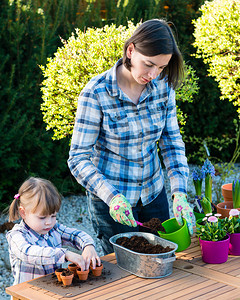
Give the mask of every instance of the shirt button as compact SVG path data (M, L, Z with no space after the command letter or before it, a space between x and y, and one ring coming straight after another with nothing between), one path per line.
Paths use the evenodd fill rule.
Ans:
M143 168L145 166L142 165L139 167Z
M142 151L140 147L138 150L138 152L141 152Z
M134 113L137 115L139 115L139 112Z
M137 184L140 186L142 186L142 183Z
M143 133L141 131L139 134L139 137L142 137L143 135Z

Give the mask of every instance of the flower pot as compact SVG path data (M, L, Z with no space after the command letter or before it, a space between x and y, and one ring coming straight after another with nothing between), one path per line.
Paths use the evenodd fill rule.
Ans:
M55 273L57 277L59 282L62 282L61 275L60 277L61 273L66 269L62 268L59 268L55 270Z
M211 241L201 240L201 238L199 238L200 248L201 246L202 259L205 263L214 264L220 264L226 262L228 258L229 245L230 239L229 235L227 235L225 240L219 241Z
M175 252L179 252L184 250L189 247L190 243L191 245L191 240L187 225L187 223L185 219L183 219L183 225L181 226L178 224L175 218L173 218L163 222L162 225L165 229L166 233L162 232L163 231L158 231L158 233L160 237L178 244L178 248Z
M72 284L73 276L74 278L74 273L69 270L67 271L63 271L60 276L61 276L62 281L65 286L71 285Z
M230 236L229 253L231 255L240 256L240 233L232 233L234 234L229 234Z
M68 265L68 269L75 274L73 275L76 276L77 276L77 271L75 271L79 268L78 267L76 264L72 263Z
M89 272L89 268L88 270L83 270L82 272L81 268L79 268L76 270L79 280L85 281L86 280L87 280Z
M232 208L233 210L233 202L228 201L226 202L222 202L217 204L217 213L219 213L223 216L219 217L222 218L229 217L229 213ZM239 210L240 212L240 208L236 208Z
M196 221L200 219L202 220L205 216L205 214L204 213L200 213L195 211L193 211L195 216Z
M199 228L204 225L205 221L201 221L204 219L200 219L196 220L196 228Z
M96 266L94 270L91 263L90 265L90 268L94 277L95 276L98 277L96 276L101 276L103 267L102 263L100 266Z
M222 194L225 202L229 201L233 201L232 190L232 183L230 183L222 185L221 190L222 188Z

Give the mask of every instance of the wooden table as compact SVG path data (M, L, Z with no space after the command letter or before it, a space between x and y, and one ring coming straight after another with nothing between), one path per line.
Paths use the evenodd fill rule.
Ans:
M30 284L30 281L6 288L8 294L12 295L14 300L18 299L25 300L54 300L59 299L63 300L90 299L115 299L113 300L122 299L162 299L202 299L206 300L213 299L240 299L240 257L236 256L229 256L228 261L222 264L206 264L202 261L200 249L197 238L193 236L192 242L189 248L182 252L176 253L177 259L173 265L173 273L167 277L156 279L148 279L140 278L134 275L129 274L129 276L117 280L70 298L55 294ZM102 259L116 265L115 255L113 253L103 257Z

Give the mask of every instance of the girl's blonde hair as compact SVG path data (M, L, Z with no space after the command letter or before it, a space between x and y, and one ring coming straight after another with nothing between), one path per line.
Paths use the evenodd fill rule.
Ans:
M23 183L19 189L17 197L13 200L9 208L9 221L17 220L20 218L19 211L19 207L20 205L25 208L30 208L32 213L34 213L40 204L42 209L41 214L44 215L50 215L55 213L59 211L61 204L61 196L54 185L49 181L45 179L33 177L31 177Z

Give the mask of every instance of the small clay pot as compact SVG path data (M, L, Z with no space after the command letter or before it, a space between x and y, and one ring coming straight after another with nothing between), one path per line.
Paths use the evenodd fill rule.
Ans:
M61 276L60 276L63 271L67 269L61 268L59 268L55 270L55 273L57 277L59 282L62 282Z
M88 277L89 272L89 268L88 270L81 270L81 268L79 268L76 270L79 280L86 281Z
M232 201L233 201L232 190L232 183L226 183L228 184L223 184L221 188L223 197L225 202Z
M96 266L94 270L92 264L90 264L90 268L94 277L95 276L98 277L96 276L101 276L103 267L102 263L100 266Z
M68 265L68 269L74 273L74 276L77 276L77 271L75 271L79 268L78 267L76 264L72 263Z
M73 276L74 278L74 273L69 270L65 271L63 271L60 276L61 276L62 281L65 286L71 285L72 284Z
M233 210L233 202L229 201L225 201L227 202L222 202L217 204L217 213L219 213L223 216L220 217L221 219L227 217L229 217L229 213L232 208ZM240 212L240 208L236 208L239 210Z

